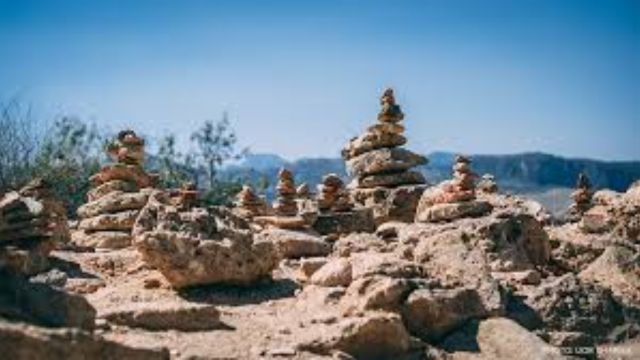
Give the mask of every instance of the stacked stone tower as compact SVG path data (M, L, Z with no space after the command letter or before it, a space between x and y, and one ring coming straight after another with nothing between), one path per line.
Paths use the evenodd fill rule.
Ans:
M496 181L494 175L490 174L484 174L479 182L477 187L480 192L484 194L494 194L498 192L498 186Z
M590 180L584 173L579 173L576 184L576 188L571 195L573 202L568 210L567 217L570 221L579 221L582 217L593 205L593 196L594 194Z
M425 222L437 222L450 221L466 217L476 217L485 215L492 210L492 206L488 202L481 200L476 200L475 185L475 178L478 176L471 170L471 159L465 156L457 155L453 165L453 178L425 191L420 200L416 215L416 221Z
M321 213L326 212L343 212L352 210L353 206L349 194L346 190L343 182L338 175L333 173L324 176L321 184L318 185L318 197L317 195L318 208Z
M69 238L69 231L64 207L53 195L47 182L40 179L35 179L19 191L9 192L0 198L0 268L10 268L15 271L28 274L40 272L46 268L48 254L55 248L56 244L68 242Z
M131 245L132 238L131 233L134 223L141 209L145 206L152 187L155 182L155 178L146 173L143 168L144 156L144 140L140 138L131 130L120 131L115 140L107 146L107 152L115 163L105 166L96 174L90 178L94 188L88 192L88 203L80 207L77 212L79 217L78 230L72 236L73 242L81 246L104 248L119 248Z
M235 211L237 215L243 218L248 219L258 216L265 215L267 211L267 205L264 200L259 197L253 190L250 186L244 185L241 191L237 194L236 199L235 205L236 205Z
M412 222L419 197L424 190L425 178L421 173L411 169L427 163L427 159L401 147L408 141L404 135L405 127L401 124L405 116L397 103L392 89L386 89L380 100L381 107L378 117L378 122L367 129L364 134L350 140L343 150L342 155L346 162L348 172L355 179L349 186L352 192L353 198L357 205L372 208L377 224L390 220Z
M252 218L256 223L268 226L286 229L305 229L311 226L315 220L315 214L309 213L302 213L299 211L298 196L293 173L288 169L282 168L278 174L278 182L276 186L276 199L272 206L273 214L266 216L259 216Z

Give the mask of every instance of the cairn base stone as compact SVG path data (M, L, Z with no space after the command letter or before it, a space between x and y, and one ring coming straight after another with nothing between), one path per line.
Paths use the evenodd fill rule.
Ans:
M470 202L448 203L436 204L417 213L416 218L416 222L446 222L462 218L471 217L481 217L491 212L492 207L487 201L468 201Z
M370 175L357 180L356 181L357 187L362 188L391 187L391 188L404 185L425 184L427 179L419 172L415 171L407 171L398 173L384 174Z
M356 232L364 232L371 233L375 231L376 225L375 223L372 209L365 208L344 212L337 212L329 214L319 214L317 220L313 225L313 229L322 235L333 234L344 234Z
M426 185L409 185L395 188L385 188L381 187L369 189L352 189L352 196L357 206L371 208L373 212L373 216L376 226L389 221L397 221L409 223L413 222L418 203L422 194L427 187Z
M76 246L108 249L119 249L129 247L132 243L132 237L129 232L121 231L102 231L91 233L83 231L77 231L72 234L72 241Z

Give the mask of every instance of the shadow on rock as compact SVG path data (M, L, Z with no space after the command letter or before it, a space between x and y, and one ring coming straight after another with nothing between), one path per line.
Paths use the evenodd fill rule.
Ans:
M299 284L289 279L280 279L276 280L266 279L257 283L250 287L234 285L212 285L193 287L185 289L179 291L179 295L188 301L212 304L235 305L258 304L266 301L279 299L289 297L293 297L296 290L300 288Z

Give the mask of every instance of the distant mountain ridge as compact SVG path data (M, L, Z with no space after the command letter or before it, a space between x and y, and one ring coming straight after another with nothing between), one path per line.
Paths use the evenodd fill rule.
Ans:
M523 153L508 155L471 155L474 169L479 175L490 173L495 176L500 186L517 192L556 187L569 188L574 186L577 177L580 172L585 172L589 177L596 188L607 188L618 191L625 191L633 181L640 179L640 161L605 161L586 159L571 159L543 153ZM340 158L304 158L293 161L289 161L275 154L250 154L241 163L224 169L223 176L230 178L241 178L251 183L262 177L274 182L279 168L285 166L294 171L297 183L306 182L313 186L318 183L323 175L333 172L347 179L344 161ZM430 159L428 164L419 168L431 183L436 183L450 177L452 161L456 154L449 152L434 152L426 156Z

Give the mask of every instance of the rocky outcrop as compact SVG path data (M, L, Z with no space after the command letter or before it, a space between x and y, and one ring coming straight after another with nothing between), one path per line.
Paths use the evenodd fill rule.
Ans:
M590 233L609 233L618 238L629 240L636 242L640 242L640 182L635 182L625 193L619 194L608 191L598 192L594 194L594 206L584 213L578 225L583 232Z
M17 192L9 192L0 198L0 268L10 268L18 272L30 274L40 272L46 268L48 255L58 244L69 242L69 233L64 206L52 195L48 183L40 179L36 179Z
M154 186L154 178L146 173L143 169L144 155L144 140L140 138L131 129L119 133L116 139L108 146L107 151L115 164L103 167L100 172L92 176L91 180L95 187L87 193L89 202L81 206L77 212L79 217L78 230L72 234L72 239L75 244L83 247L104 248L119 248L131 246L131 232L135 221L140 211L145 205L151 190L146 188Z
M422 174L410 169L427 163L427 158L400 147L406 143L406 139L403 135L405 128L400 124L405 117L396 101L392 89L387 89L381 98L381 109L378 115L378 123L368 128L366 132L358 137L351 139L342 151L342 155L346 162L348 172L354 179L350 186L353 199L358 206L368 207L372 208L376 223L380 224L386 221L395 220L410 222L416 205L419 194L424 188L425 179ZM406 197L413 194L413 202Z
M142 211L134 227L135 245L147 263L157 268L166 278L173 287L179 288L195 285L220 283L249 284L261 278L269 277L272 269L276 266L277 255L275 245L266 241L255 241L245 222L225 209L213 209L196 208L182 212L167 204L166 193L156 192Z

